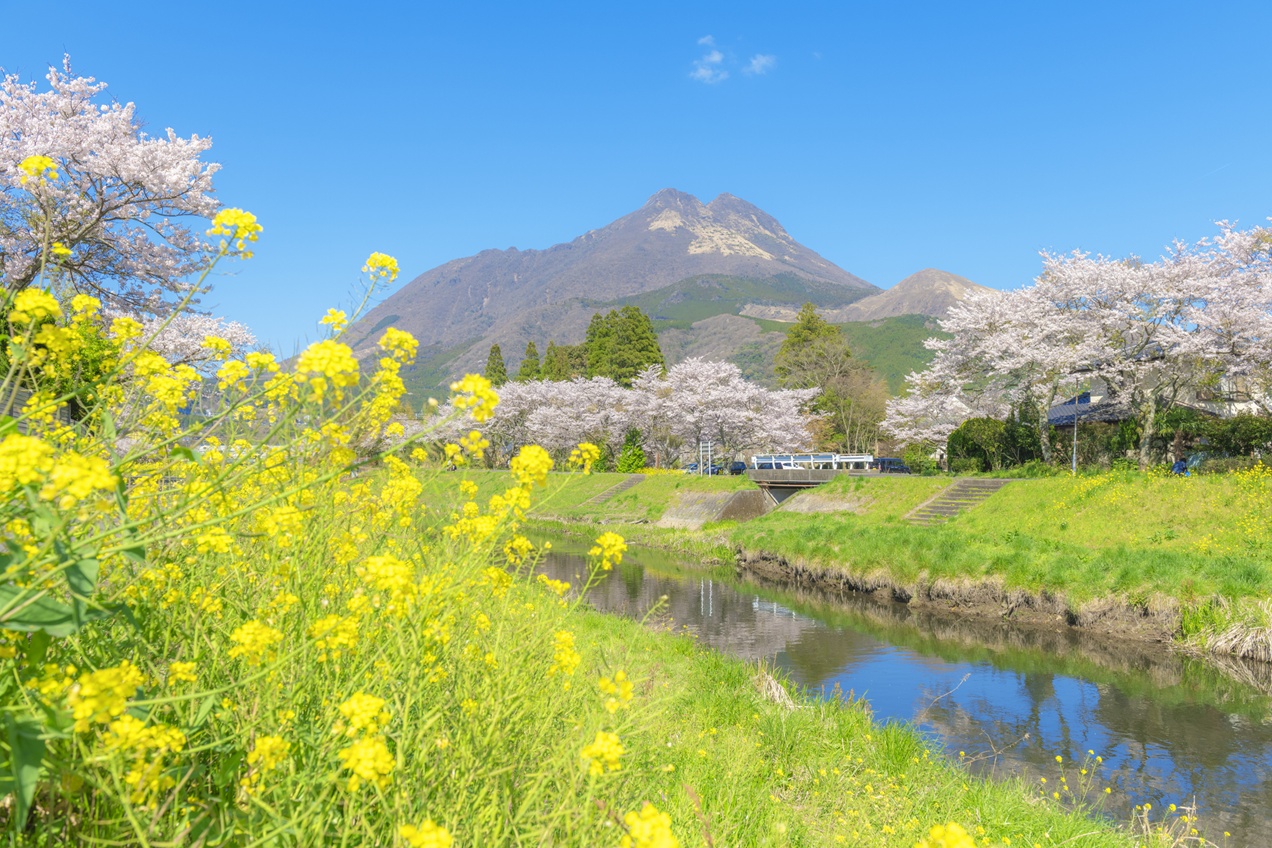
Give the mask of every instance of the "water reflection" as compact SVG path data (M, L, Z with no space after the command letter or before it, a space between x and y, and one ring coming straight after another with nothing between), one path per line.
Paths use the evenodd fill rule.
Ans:
M1208 665L1149 646L1082 637L1067 628L1050 630L973 622L852 596L832 597L807 589L779 588L702 574L660 553L633 549L620 567L589 593L590 603L601 609L641 617L666 596L661 613L709 647L750 660L769 659L805 688L829 693L836 687L865 698L879 720L913 721L955 756L965 750L980 771L1046 776L1052 789L1061 775L1054 756L1080 761L1089 749L1105 757L1096 791L1112 787L1106 811L1124 821L1135 804L1151 801L1157 809L1197 801L1204 833L1231 846L1272 846L1272 731L1267 666L1236 667L1244 683ZM549 575L581 586L586 563L583 557L558 550L543 565ZM1076 782L1076 766L1066 765L1070 783Z

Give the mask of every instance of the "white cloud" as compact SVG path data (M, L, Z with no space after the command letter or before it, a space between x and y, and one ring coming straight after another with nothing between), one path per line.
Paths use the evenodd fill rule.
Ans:
M703 56L694 61L690 77L695 80L707 84L716 84L728 78L728 72L722 68L724 57L720 51L714 48L714 40L711 35L707 35L697 41L700 45L710 48Z
M757 54L751 58L748 66L744 70L747 74L763 75L775 67L777 60L776 56L771 54Z

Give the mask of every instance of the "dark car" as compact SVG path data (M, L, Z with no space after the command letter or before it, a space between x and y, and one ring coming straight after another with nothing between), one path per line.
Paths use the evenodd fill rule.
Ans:
M870 463L870 468L881 473L888 473L911 474L911 469L901 459L881 457L874 460Z
M740 461L734 461L729 464L728 471L731 475L741 475L747 470L747 463Z

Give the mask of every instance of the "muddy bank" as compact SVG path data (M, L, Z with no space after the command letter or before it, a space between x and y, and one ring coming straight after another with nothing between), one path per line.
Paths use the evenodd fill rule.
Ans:
M1174 598L1155 597L1144 603L1133 603L1118 599L1097 599L1078 605L1070 604L1063 595L1044 590L1037 593L1005 588L1001 579L971 580L927 580L922 577L913 584L898 583L885 573L855 574L840 569L792 560L773 553L738 549L736 563L740 573L783 584L813 588L832 593L856 593L907 605L916 610L942 611L976 619L1004 621L1017 625L1049 629L1078 628L1086 632L1142 642L1177 644L1182 635L1182 616L1179 604Z

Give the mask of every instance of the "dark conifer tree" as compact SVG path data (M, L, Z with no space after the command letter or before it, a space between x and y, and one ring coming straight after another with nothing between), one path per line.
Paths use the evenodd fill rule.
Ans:
M486 365L484 375L495 387L504 385L508 380L505 363L501 351L500 346L496 343L491 346Z
M554 381L565 381L572 378L568 356L567 346L559 346L550 340L543 358L541 373L543 379Z
M516 378L518 382L526 382L541 379L541 366L537 348L531 339L528 344Z

